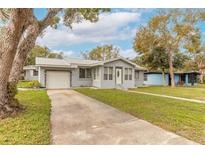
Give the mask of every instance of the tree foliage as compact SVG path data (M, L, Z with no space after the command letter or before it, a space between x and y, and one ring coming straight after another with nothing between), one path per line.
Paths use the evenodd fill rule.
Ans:
M178 57L183 55L179 52L185 49L189 51L196 50L196 42L200 39L199 34L199 30L196 25L199 17L197 12L191 10L181 9L171 9L173 10L160 11L157 15L152 17L146 25L141 27L137 32L134 41L133 47L137 53L150 57L148 56L154 53L154 54L158 55L154 52L160 52L159 56L163 58L166 54L166 60L161 61L165 64L161 67L167 66L167 61L168 63L171 80L171 84L173 88L175 86L174 75L174 65L174 60ZM179 63L175 63L178 66L182 65ZM159 64L158 62L153 64ZM155 60L151 62L156 62Z
M50 51L51 50L46 47L44 47L37 45L31 50L31 51L27 57L25 65L35 65L35 58L38 57L54 58L61 59L63 58L63 53L57 53Z
M108 60L114 58L119 57L119 51L120 49L116 47L115 47L112 45L104 45L102 46L98 46L90 51L84 52L82 54L85 59L96 60L103 60L101 61Z

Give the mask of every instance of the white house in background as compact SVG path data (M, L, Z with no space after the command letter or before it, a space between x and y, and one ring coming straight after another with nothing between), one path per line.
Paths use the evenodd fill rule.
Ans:
M121 57L105 61L86 60L74 59L62 59L42 58L37 57L35 66L24 66L25 74L25 80L38 80L42 87L49 89L65 89L73 87L87 87L108 88L131 88L138 87L143 85L145 68L139 66L126 59Z

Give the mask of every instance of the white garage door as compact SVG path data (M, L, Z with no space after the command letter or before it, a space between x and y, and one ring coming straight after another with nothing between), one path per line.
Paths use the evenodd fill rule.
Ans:
M46 88L49 89L65 89L70 88L70 73L66 71L47 71L46 74Z

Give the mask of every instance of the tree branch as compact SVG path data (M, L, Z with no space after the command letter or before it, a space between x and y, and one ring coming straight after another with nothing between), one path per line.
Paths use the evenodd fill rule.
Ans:
M40 31L41 31L50 24L53 19L57 14L59 12L63 9L61 8L51 8L47 10L49 11L48 12L46 16L43 20L39 22Z

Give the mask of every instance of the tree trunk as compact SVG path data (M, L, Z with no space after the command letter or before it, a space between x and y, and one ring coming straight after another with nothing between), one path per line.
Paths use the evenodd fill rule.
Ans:
M28 53L31 51L35 44L35 42L39 34L39 28L37 23L32 25L31 26L30 24L26 30L26 35L23 40L20 41L17 51L17 53L14 60L11 72L9 78L9 80L10 84L15 85L17 85L19 78L24 66Z
M1 35L0 44L0 118L3 118L15 112L16 106L12 104L15 100L14 97L16 93L16 85L18 81L20 73L23 69L24 64L29 51L32 49L38 36L44 29L50 25L53 18L61 9L49 9L46 17L42 21L38 22L33 14L33 9L13 9L9 18L9 23L4 33L3 38Z
M170 76L171 80L171 87L175 87L174 73L173 64L173 54L172 50L169 50L168 55L169 53L168 57L169 67Z
M22 32L24 29L25 24L26 26L26 20L25 16L29 13L30 9L13 9L11 13L9 23L7 27L5 28L5 32L0 41L0 118L4 117L14 112L13 105L8 101L10 86L8 83L9 76L12 66L12 65L15 55L17 49L18 43L21 37Z
M166 79L165 72L166 71L162 70L162 74L163 86L166 86Z

